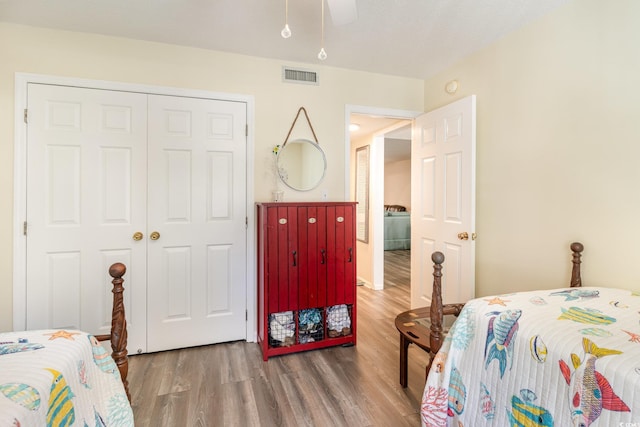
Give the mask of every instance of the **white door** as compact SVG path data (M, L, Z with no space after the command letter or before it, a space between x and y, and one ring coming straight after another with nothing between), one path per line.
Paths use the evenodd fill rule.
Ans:
M144 230L146 219L147 102L146 95L40 84L28 84L27 215L26 327L30 329L53 328L72 328L85 330L95 334L104 334L110 331L112 299L109 266L116 261L127 264L124 299L129 325L129 344L135 348L145 348L146 303L145 299L146 250L144 241L133 241L132 234Z
M246 210L246 103L151 95L149 99L149 192L148 233L158 232L159 238L149 241L148 252L148 351L154 351L242 339L246 337Z
M188 98L39 84L28 84L27 163L27 249L26 296L27 328L78 328L97 334L107 333L110 327L112 294L108 267L114 262L125 262L125 307L128 321L129 353L153 351L246 338L246 130L246 103ZM144 236L140 241L132 237L138 232ZM154 230L160 238L153 241Z
M445 255L442 296L444 303L465 302L474 297L475 291L475 133L476 127L475 96L470 96L416 118L412 130L412 193L411 238L412 242L411 277L411 304L412 308L430 305L433 280L433 263L430 257L434 251L440 251Z

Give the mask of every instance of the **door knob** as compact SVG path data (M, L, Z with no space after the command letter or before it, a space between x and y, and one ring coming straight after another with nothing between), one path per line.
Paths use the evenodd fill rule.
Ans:
M461 240L468 240L469 236L467 232L460 232L462 233L458 233L457 237Z
M143 233L141 232L135 232L132 237L134 241L138 241L142 240L143 236Z
M154 240L158 240L160 237L160 233L156 231L155 231L150 234L150 239L156 241Z

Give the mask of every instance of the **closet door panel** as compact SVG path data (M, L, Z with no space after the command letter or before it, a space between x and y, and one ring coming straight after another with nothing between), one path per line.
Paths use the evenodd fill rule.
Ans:
M236 340L246 338L246 127L247 121L246 104L232 101L159 95L148 95L149 140L148 145L147 251L148 261L148 351L155 351ZM189 253L188 257L180 258L179 253Z
M104 265L105 259L127 263L124 298L127 312L129 345L132 349L145 348L146 292L145 243L131 238L137 231L145 232L146 216L147 103L143 94L44 84L29 83L27 104L29 115L27 126L26 216L28 227L26 237L26 329L64 328L85 330L93 334L109 333L112 300L111 279Z

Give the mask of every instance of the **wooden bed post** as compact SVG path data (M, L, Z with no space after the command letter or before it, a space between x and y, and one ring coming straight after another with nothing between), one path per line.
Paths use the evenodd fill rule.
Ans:
M575 242L570 245L573 254L572 263L573 265L571 278L570 287L580 287L582 286L580 266L581 262L581 253L584 249L584 246L580 242Z
M430 310L430 345L429 360L426 369L427 375L429 371L433 360L442 343L443 338L442 334L443 330L442 324L443 318L443 308L441 290L442 266L444 260L444 256L441 252L437 251L433 253L431 258L434 264L433 278L434 277Z
M445 257L441 252L437 251L432 254L432 260L434 264L434 270L433 274L434 278L430 311L429 360L426 369L427 376L434 359L443 344L445 333L443 325L444 316L447 315L459 316L466 303L455 303L443 304L442 299L442 270Z
M111 333L111 347L113 351L112 356L120 372L121 378L129 401L131 401L127 377L128 373L127 340L127 329L123 299L123 292L124 290L122 277L126 271L125 265L121 263L115 263L109 268L109 273L112 278L113 290L113 303Z

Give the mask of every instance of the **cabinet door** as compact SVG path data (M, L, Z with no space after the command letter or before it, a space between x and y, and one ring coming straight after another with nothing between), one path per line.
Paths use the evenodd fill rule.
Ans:
M299 258L297 238L297 224L298 220L296 207L269 207L267 215L267 234L266 241L268 246L267 269L268 309L266 314L298 309L298 270Z
M355 297L355 259L354 224L353 205L338 205L327 207L327 251L328 255L327 276L327 305L345 304L353 304Z
M326 268L327 264L326 243L326 207L320 206L300 206L298 210L298 245L299 249L298 260L298 300L300 309L323 307L326 303Z

